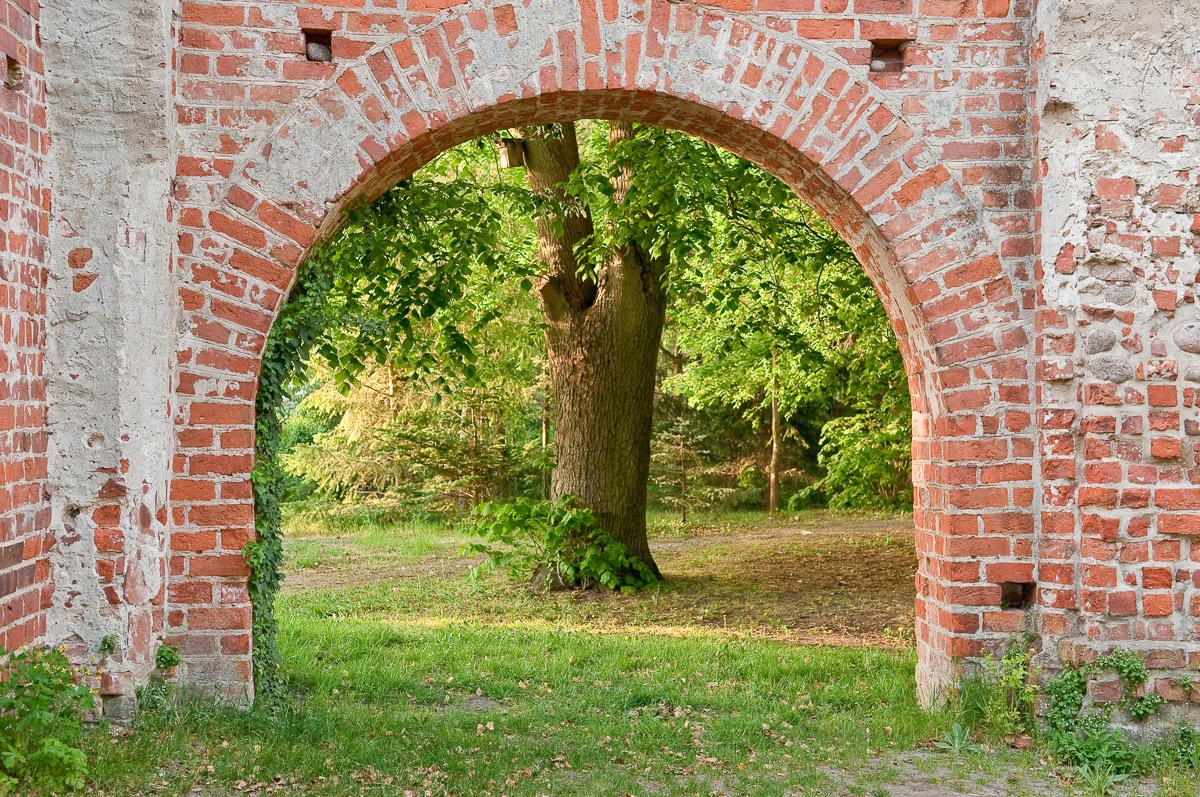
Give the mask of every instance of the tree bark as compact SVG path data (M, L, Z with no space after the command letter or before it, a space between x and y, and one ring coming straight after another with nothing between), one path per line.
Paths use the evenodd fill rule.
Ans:
M769 467L769 490L768 503L769 517L776 517L778 506L778 463L779 441L779 414L777 400L773 395L771 405L771 451Z
M545 327L551 387L554 392L555 464L550 496L578 495L580 504L594 510L600 527L658 574L646 536L646 504L656 363L664 324L665 304L661 283L665 265L631 240L602 254L602 262L591 264L595 280L582 273L576 247L593 233L593 220L585 207L553 217L544 216L535 220L544 272L537 284ZM565 124L526 132L524 147L527 177L531 189L564 204L570 204L560 186L580 163L574 124ZM610 142L615 143L634 135L630 125L611 123ZM614 185L619 202L627 187L629 172Z

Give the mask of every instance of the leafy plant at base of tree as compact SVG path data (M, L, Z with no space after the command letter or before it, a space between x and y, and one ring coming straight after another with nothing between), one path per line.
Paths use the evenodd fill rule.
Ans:
M62 790L82 788L87 770L86 756L80 748L82 713L95 707L91 690L79 683L65 654L59 650L47 648L31 648L11 654L0 668L0 794L28 794L36 789L51 793Z
M488 558L481 567L506 569L515 576L532 579L539 588L587 588L595 584L624 592L632 592L656 582L654 574L640 559L628 556L624 546L597 527L594 513L590 509L575 507L576 496L567 496L551 502L521 498L511 503L488 503L475 508L466 529L482 537L484 541L464 546L464 554L485 554Z

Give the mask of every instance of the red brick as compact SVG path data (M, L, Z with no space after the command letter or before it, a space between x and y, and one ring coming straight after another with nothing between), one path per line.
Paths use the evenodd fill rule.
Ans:
M1147 593L1142 596L1143 613L1148 617L1156 617L1169 616L1174 613L1173 595L1170 593Z
M1175 459L1181 456L1182 452L1182 441L1178 438L1151 438L1151 456L1162 459Z
M234 576L245 577L249 572L244 558L237 554L225 554L221 555L194 555L188 559L188 573L193 576Z
M250 623L250 612L248 608L192 608L187 610L187 622L189 630L239 630L248 628Z
M1170 589L1173 585L1174 579L1170 568L1154 567L1143 567L1141 573L1141 587L1148 589Z

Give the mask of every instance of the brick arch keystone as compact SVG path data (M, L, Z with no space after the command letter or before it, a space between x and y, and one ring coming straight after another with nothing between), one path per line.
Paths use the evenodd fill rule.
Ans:
M919 562L917 610L918 684L927 699L954 677L955 658L981 656L1023 625L1023 613L1001 607L1001 583L1031 581L1033 435L1026 333L1014 289L976 208L930 146L855 68L797 35L771 30L719 11L681 3L653 2L639 25L610 25L588 8L547 13L535 2L527 6L488 6L458 17L449 13L348 63L333 65L317 89L296 101L257 146L249 147L211 198L179 197L181 302L189 330L180 341L174 409L178 436L171 493L171 553L166 636L185 656L182 679L241 696L250 679L250 614L242 549L254 533L250 485L256 379L265 339L303 259L314 243L336 230L349 203L378 195L454 144L504 128L572 118L605 118L656 124L696 134L753 161L788 183L849 241L878 289L898 336L913 391L915 513Z

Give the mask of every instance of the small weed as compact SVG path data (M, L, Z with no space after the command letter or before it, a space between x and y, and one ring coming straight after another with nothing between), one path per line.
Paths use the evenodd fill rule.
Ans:
M970 729L956 722L944 732L941 738L935 743L935 747L948 752L957 757L970 753L979 752L981 749L979 745L972 743Z
M1128 779L1129 775L1125 773L1118 773L1111 765L1103 763L1087 764L1078 769L1078 779L1085 790L1095 797L1106 797L1114 792L1117 785Z
M179 665L182 660L178 652L172 648L166 645L161 645L158 649L155 658L156 667L160 670L169 670Z
M1032 648L1032 633L1028 630L1012 641L1003 657L998 661L988 657L981 672L964 678L959 687L957 701L959 713L970 726L980 728L988 738L997 741L1036 731L1034 706L1038 692L1036 682L1039 673L1031 666Z

